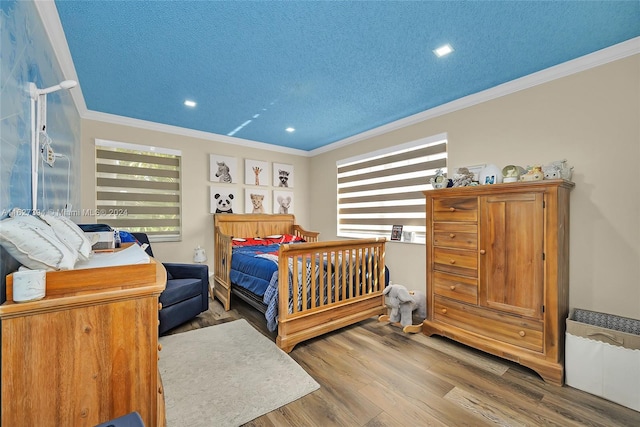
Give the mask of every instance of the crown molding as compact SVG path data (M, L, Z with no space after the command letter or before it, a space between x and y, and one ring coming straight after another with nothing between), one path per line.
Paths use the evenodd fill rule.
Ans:
M309 151L302 150L249 140L230 136L169 125L105 113L88 110L82 118L87 120L91 120L118 125L128 126L148 130L195 138L245 147L306 157L311 156Z

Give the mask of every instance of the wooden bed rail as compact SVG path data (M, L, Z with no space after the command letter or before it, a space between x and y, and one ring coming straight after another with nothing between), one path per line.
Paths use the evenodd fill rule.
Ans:
M279 267L278 288L279 296L277 345L288 353L298 343L310 338L386 312L382 291L385 286L385 239L381 238L320 242L282 245L279 252Z
M386 313L382 291L385 285L385 238L361 239L334 241L318 241L319 233L306 230L296 224L293 214L214 214L214 296L220 300L226 310L230 310L231 286L230 276L232 252L232 238L264 237L279 234L290 234L304 238L305 243L285 244L280 247L278 260L278 335L275 343L286 352L290 352L296 344L306 340L357 322ZM288 305L291 297L291 310Z

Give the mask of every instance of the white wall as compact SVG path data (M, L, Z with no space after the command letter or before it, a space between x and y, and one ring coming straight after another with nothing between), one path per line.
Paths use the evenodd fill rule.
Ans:
M323 240L336 239L336 160L445 132L449 138L449 163L454 171L459 166L493 163L501 167L508 164L541 164L565 158L575 167L573 179L577 184L571 195L570 306L640 318L640 188L636 171L640 160L640 54L610 63L368 139L309 158L88 120L83 120L82 139L83 178L82 208L91 208L95 201L95 186L93 140L97 138L183 149L183 242L154 244L154 250L160 260L189 262L197 244L206 248L212 266L212 219L209 213L208 175L208 157L209 153L294 164L296 176L296 215L300 224L309 229L319 231ZM423 245L388 242L386 257L393 280L415 289L425 289L425 249Z
M154 254L159 261L172 262L192 262L194 249L198 245L206 249L210 269L213 264L213 217L210 213L210 202L209 185L223 185L209 180L209 154L215 154L237 158L242 183L232 185L244 198L244 159L258 160L268 162L270 169L273 162L293 165L295 177L294 193L295 213L297 222L307 228L309 221L308 169L310 161L308 157L265 150L214 141L92 120L83 120L82 131L82 209L91 209L95 207L95 139L99 139L177 149L182 150L182 242L152 243ZM270 185L259 189L266 189L271 196L272 190L282 190ZM84 217L82 222L93 223L96 219Z
M325 184L313 188L314 197L310 201L311 225L327 239L336 238L336 178L327 171L335 170L335 160L445 132L449 138L449 164L453 170L461 166L492 163L502 167L509 164L542 164L565 158L575 167L573 176L576 186L571 195L570 306L640 318L640 187L638 173L640 158L640 55L636 55L435 118L313 157L311 164L310 182ZM387 263L391 271L392 280L414 289L425 289L425 247L420 245L391 242L387 245Z

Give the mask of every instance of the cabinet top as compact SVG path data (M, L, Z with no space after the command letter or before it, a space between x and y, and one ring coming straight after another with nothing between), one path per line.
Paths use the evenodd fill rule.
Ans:
M452 187L441 189L437 189L425 190L423 193L427 196L435 196L472 195L498 193L518 192L529 191L537 191L542 192L552 188L561 188L570 190L575 186L574 182L561 179L556 180L547 180L523 182L492 184L471 186L459 187Z
M35 313L51 311L131 298L136 298L155 295L159 296L166 286L166 271L163 265L152 258L151 263L87 269L47 272L46 281L46 295L42 300L18 303L11 301L13 280L11 275L7 275L7 301L0 306L0 319Z

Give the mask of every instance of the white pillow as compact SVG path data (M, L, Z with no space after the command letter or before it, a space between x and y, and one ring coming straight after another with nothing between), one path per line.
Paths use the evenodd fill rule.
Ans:
M55 215L40 213L38 213L39 218L46 222L53 230L58 239L71 248L77 250L82 260L88 260L92 252L92 242L85 234L80 227L68 218L62 215Z
M13 218L8 218L0 221L0 244L19 262L29 269L64 270L73 269L78 258L78 252L68 247L57 238L53 230L48 224L36 217L29 215L20 215Z

